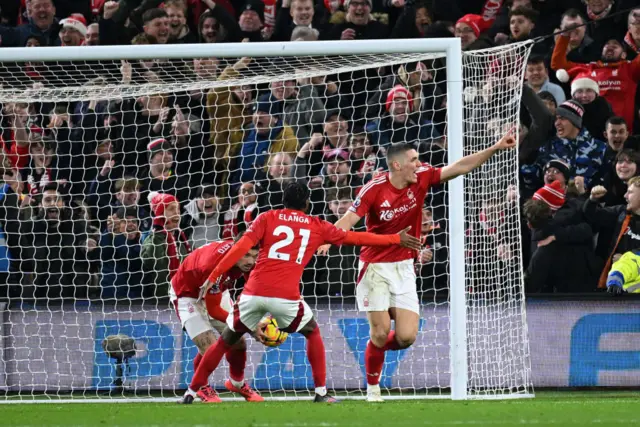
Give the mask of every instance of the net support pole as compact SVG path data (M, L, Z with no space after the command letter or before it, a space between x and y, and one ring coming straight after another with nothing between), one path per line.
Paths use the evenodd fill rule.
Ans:
M467 346L467 319L465 289L465 235L464 212L464 176L459 176L448 183L449 209L450 257L450 304L449 308L450 334L450 350L451 396L453 400L462 400L467 398L468 371ZM458 38L450 42L446 50L447 98L447 140L448 160L450 164L464 157L463 140L463 85L462 54L461 45Z

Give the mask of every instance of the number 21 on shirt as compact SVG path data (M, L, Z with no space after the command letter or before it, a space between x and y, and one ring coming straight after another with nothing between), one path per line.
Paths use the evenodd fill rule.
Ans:
M284 261L290 261L294 248L289 248L295 240L295 233L289 226L283 225L274 228L273 235L277 237L284 236L281 240L273 244L270 249L267 257L271 259L276 259ZM299 229L298 232L301 238L301 242L296 259L296 263L301 264L309 242L310 234L310 230L306 229Z

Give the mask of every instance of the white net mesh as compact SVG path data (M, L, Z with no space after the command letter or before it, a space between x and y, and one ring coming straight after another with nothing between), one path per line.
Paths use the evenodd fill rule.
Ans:
M4 188L0 218L7 256L0 296L0 312L7 324L0 346L0 390L7 390L7 399L87 397L171 397L182 392L191 379L196 348L183 331L168 297L170 260L211 241L233 237L248 226L258 213L282 206L282 185L291 179L304 179L312 190L312 213L334 223L348 209L358 189L386 166L383 153L391 143L414 143L422 160L438 167L447 163L447 93L446 54L392 54L224 59L27 63L0 63ZM425 248L416 264L422 315L418 339L410 349L387 354L381 385L402 396L448 396L450 386L448 289L450 268L467 269L469 392L473 395L525 394L532 392L521 280L518 205L508 200L509 185L517 184L518 158L514 150L498 155L465 179L466 266L449 266L447 188L433 188L422 213ZM364 388L364 352L370 331L365 317L357 312L354 300L358 249L333 247L328 257L314 257L302 279L303 295L316 314L327 349L327 387L351 396L361 396ZM513 45L486 52L464 54L465 100L465 155L490 145L505 129L518 123L520 88L530 45ZM245 376L252 386L271 396L309 396L313 383L302 336L291 336L281 347L269 350L250 339ZM175 256L155 231L147 198L151 190L174 194L182 205ZM102 348L103 339L117 333L134 338L137 350L121 364ZM221 386L229 370L223 364L210 379L215 386Z

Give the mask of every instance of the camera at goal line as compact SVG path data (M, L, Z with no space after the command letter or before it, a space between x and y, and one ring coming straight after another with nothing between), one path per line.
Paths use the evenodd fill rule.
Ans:
M277 347L284 343L288 337L288 333L280 330L277 323L276 319L270 315L266 315L261 322L263 331L265 335L264 341L264 345L270 347Z

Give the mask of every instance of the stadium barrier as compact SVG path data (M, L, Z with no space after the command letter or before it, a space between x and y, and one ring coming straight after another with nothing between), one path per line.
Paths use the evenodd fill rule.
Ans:
M181 330L172 309L155 312L132 309L123 312L77 307L60 311L6 309L6 304L0 303L0 390L17 391L17 385L35 384L46 385L47 391L94 390L108 389L114 377L115 366L102 349L101 342L108 335L119 333L135 337L138 350L125 372L126 384L138 390L184 389L193 372L192 362L196 349ZM527 301L528 323L531 344L533 383L537 387L637 386L640 382L640 347L636 334L640 333L640 299L596 300L577 300L537 298ZM390 353L383 372L383 385L389 387L414 387L422 383L429 387L448 383L449 364L447 306L439 305L425 309L420 327L428 334L419 334L419 341L410 350ZM363 386L364 351L368 337L368 324L353 306L342 303L333 307L317 305L319 319L327 346L329 387L337 389L354 389ZM312 386L311 370L304 356L304 337L291 336L279 349L268 349L251 340L247 376L257 389L307 389ZM228 373L226 367L217 371L212 381L220 386ZM497 345L488 337L484 345ZM442 335L439 341L429 334ZM416 348L423 357L415 357ZM438 341L439 346L427 345Z

